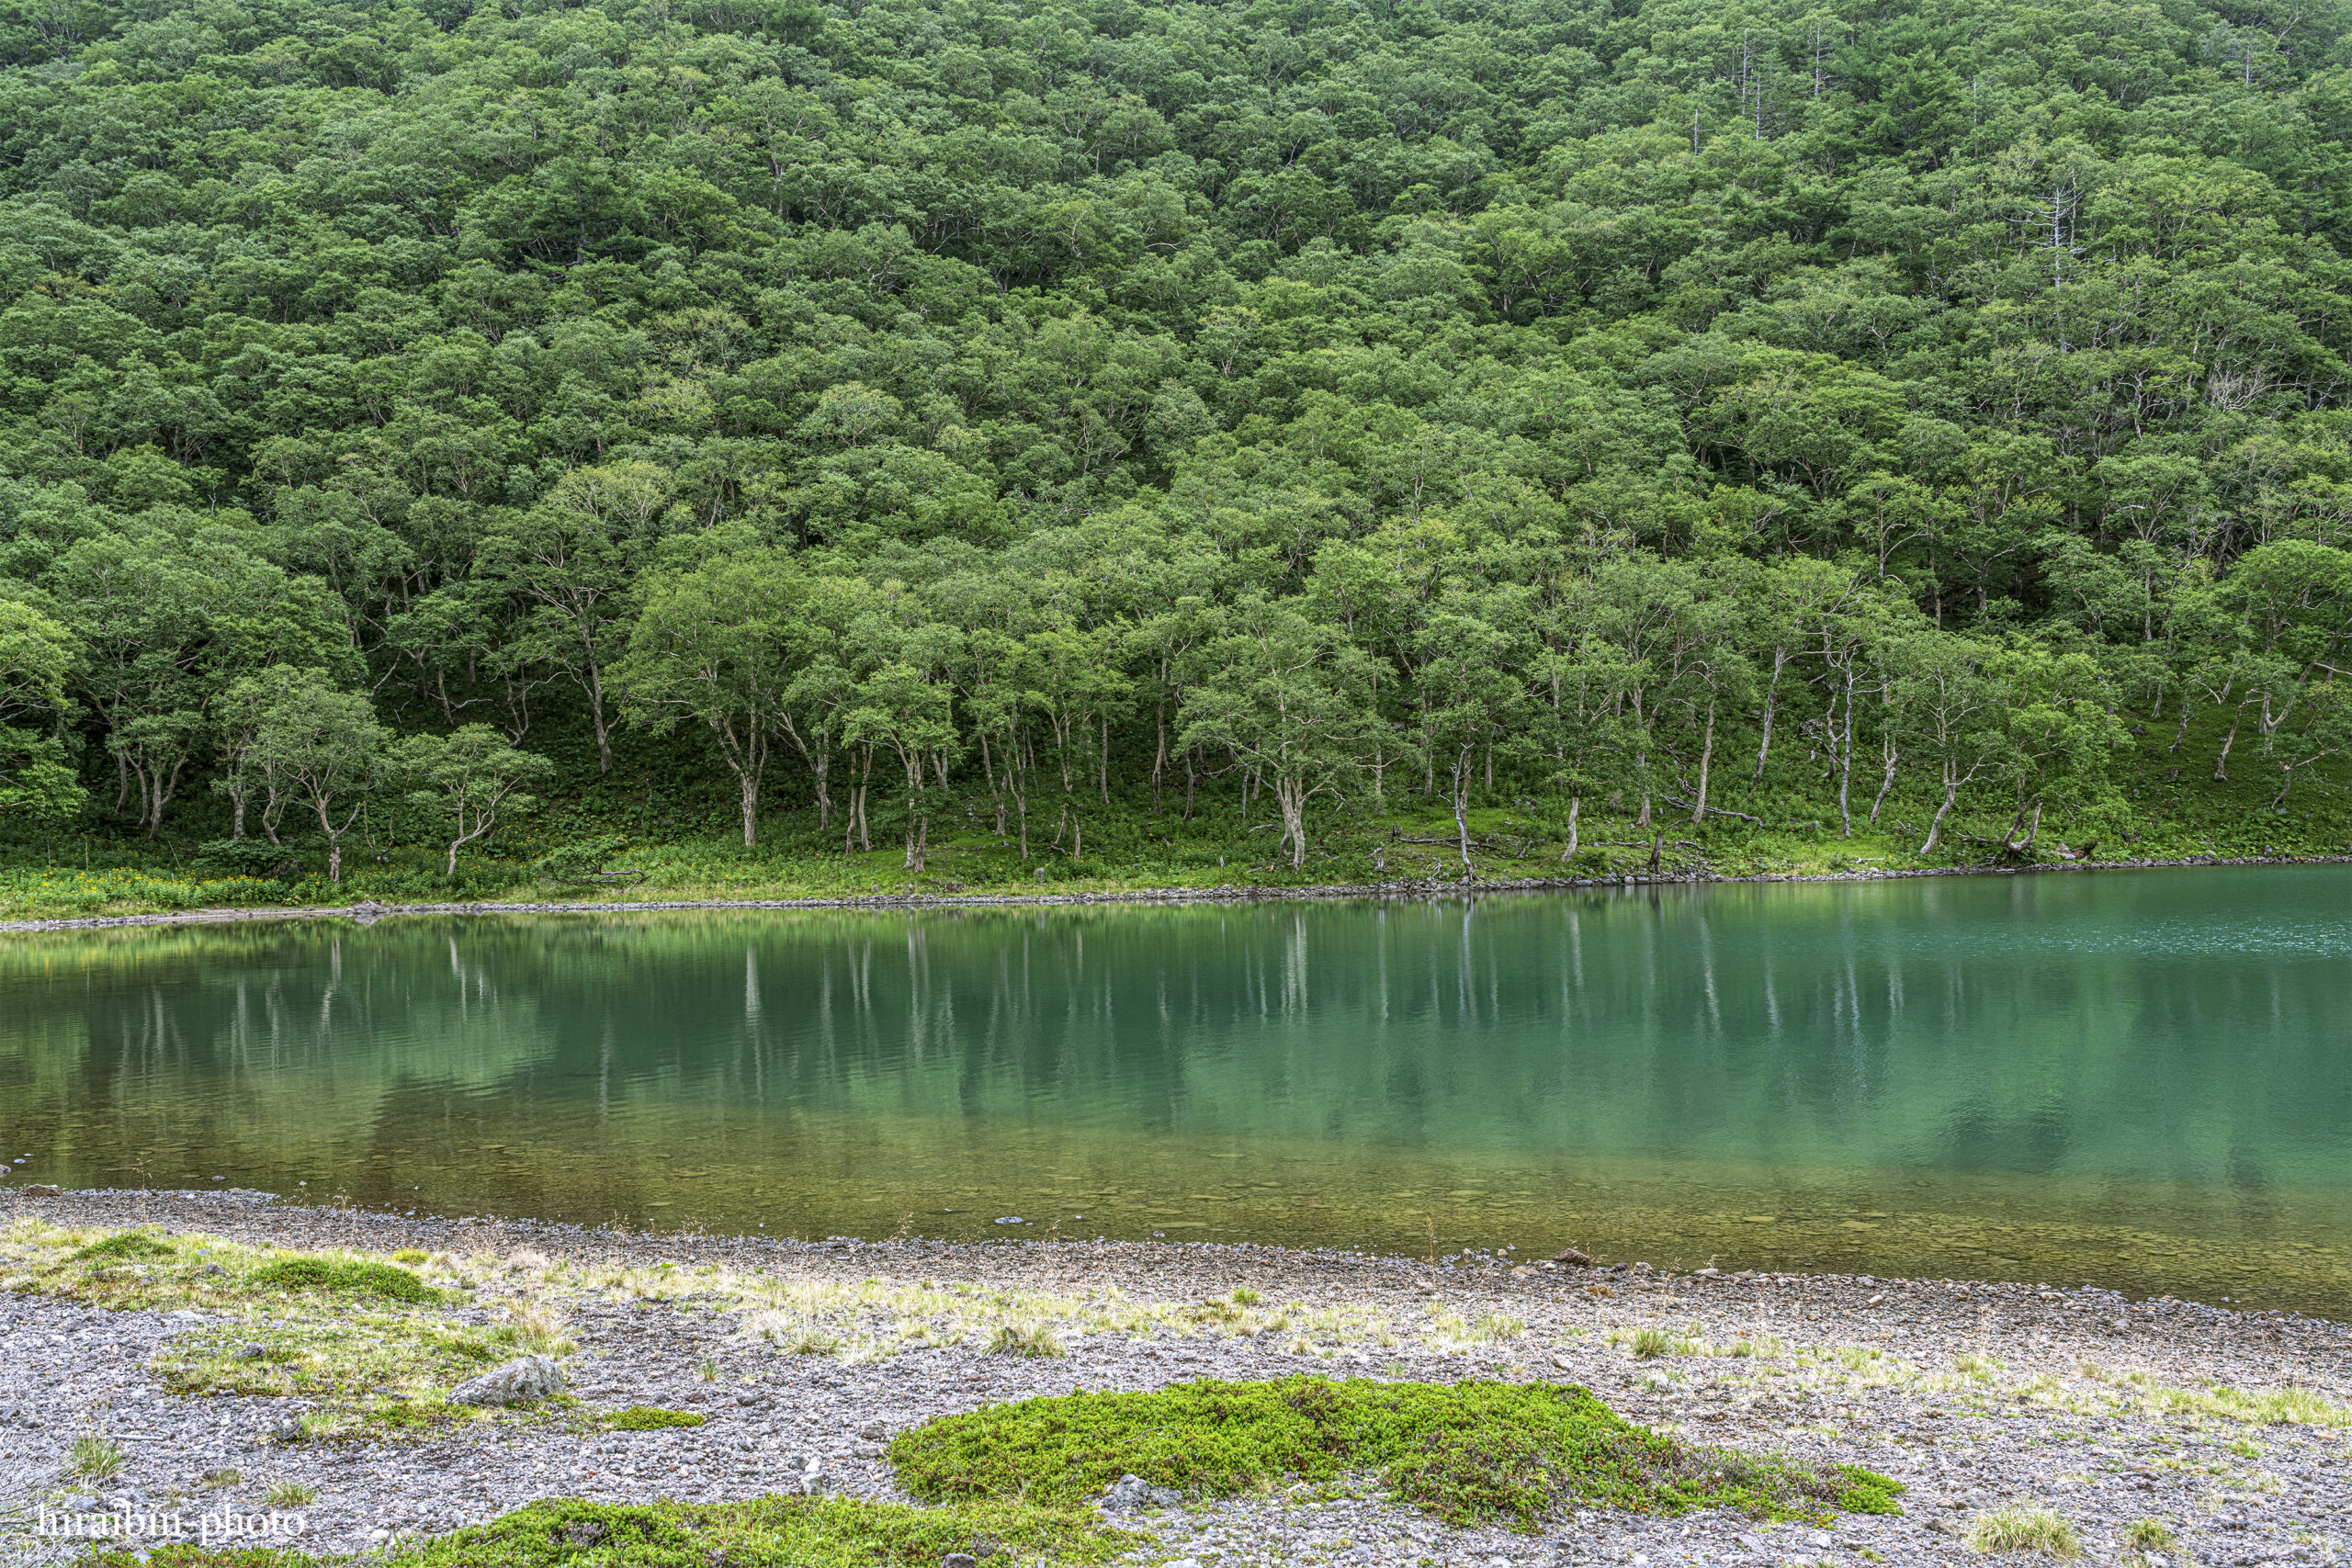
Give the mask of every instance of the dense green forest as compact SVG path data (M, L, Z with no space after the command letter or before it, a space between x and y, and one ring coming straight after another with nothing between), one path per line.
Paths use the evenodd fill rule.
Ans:
M1314 880L1626 867L1885 864L2341 845L2352 692L2335 664L2352 628L2352 6L2318 3L1630 0L529 4L5 0L0 26L0 789L8 908L521 888L633 869L662 886L904 889L1057 880Z

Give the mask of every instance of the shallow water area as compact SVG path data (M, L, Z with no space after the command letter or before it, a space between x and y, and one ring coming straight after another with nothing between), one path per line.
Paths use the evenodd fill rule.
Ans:
M373 1207L823 1235L1256 1240L1443 1256L1468 1245L1542 1255L1571 1243L1611 1259L2075 1283L2352 1314L2352 867L2321 866L1647 889L1408 903L446 918L44 933L0 943L0 1138L18 1179L123 1187L240 1185Z

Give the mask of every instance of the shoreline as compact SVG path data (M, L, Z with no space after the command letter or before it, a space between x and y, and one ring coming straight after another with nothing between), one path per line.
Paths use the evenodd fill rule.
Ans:
M262 1192L91 1190L16 1201L17 1214L84 1230L139 1226L278 1247L427 1251L465 1280L469 1314L542 1309L567 1323L569 1384L589 1412L648 1404L703 1414L704 1427L626 1434L547 1422L326 1442L273 1437L307 1400L159 1393L150 1359L228 1311L107 1310L21 1290L0 1294L0 1450L26 1506L66 1495L62 1455L87 1411L108 1400L141 1435L121 1476L87 1490L91 1507L152 1503L211 1465L316 1488L309 1551L368 1551L547 1499L718 1502L773 1494L819 1455L832 1495L902 1502L882 1452L889 1436L944 1414L1082 1389L1152 1389L1200 1377L1547 1381L1587 1386L1626 1418L1703 1445L1867 1466L1902 1481L1901 1514L1774 1526L1723 1510L1664 1517L1582 1504L1531 1536L1496 1528L1453 1529L1379 1494L1239 1495L1112 1520L1154 1538L1129 1563L1188 1557L1207 1568L1262 1568L1326 1559L1385 1568L1602 1563L1949 1563L1984 1515L2030 1505L2063 1517L2094 1558L2157 1568L2144 1527L2161 1523L2168 1562L2345 1562L2352 1501L2352 1324L2089 1289L1781 1272L1683 1273L1463 1254L1442 1260L1243 1244L794 1240L300 1207ZM813 1352L753 1332L763 1290L807 1318L819 1298L845 1303L837 1328L910 1315L914 1292L941 1292L1061 1323L1061 1353L1034 1358L991 1353L984 1331ZM1241 1291L1272 1322L1228 1324L1201 1311ZM66 1563L74 1554L36 1542L21 1562Z
M923 894L729 899L434 902L208 908L130 915L71 917L0 921L0 934L330 919L349 919L364 926L401 917L541 914L628 914L732 910L898 909L901 910L1118 905L1157 906L1341 901L1351 899L1419 900L1471 895L1604 890L1655 886L1868 882L1955 876L2009 876L2090 872L2352 863L2352 852L2268 856L2204 856L1801 873L1761 873L1741 875L1636 873L1605 876L1456 880L1433 878L1285 887L1145 888L1064 894Z

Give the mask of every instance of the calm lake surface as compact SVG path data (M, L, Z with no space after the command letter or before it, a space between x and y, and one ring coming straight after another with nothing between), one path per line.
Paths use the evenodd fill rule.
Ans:
M2310 867L1648 890L1430 903L938 912L569 916L76 932L0 938L0 1138L19 1179L132 1187L241 1185L377 1207L828 1235L1252 1239L1408 1252L1576 1244L1614 1259L2104 1284L2352 1315L2352 868Z

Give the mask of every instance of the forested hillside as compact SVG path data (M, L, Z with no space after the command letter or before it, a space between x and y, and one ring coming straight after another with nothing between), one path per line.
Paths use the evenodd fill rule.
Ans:
M1340 879L1420 868L1893 863L2046 857L2087 840L2177 852L2338 843L2352 691L2335 674L2352 615L2352 43L2344 6L2318 3L1372 3L526 4L8 0L0 11L0 761L15 906L513 886L605 867L673 865L669 886L896 886L1069 877Z

